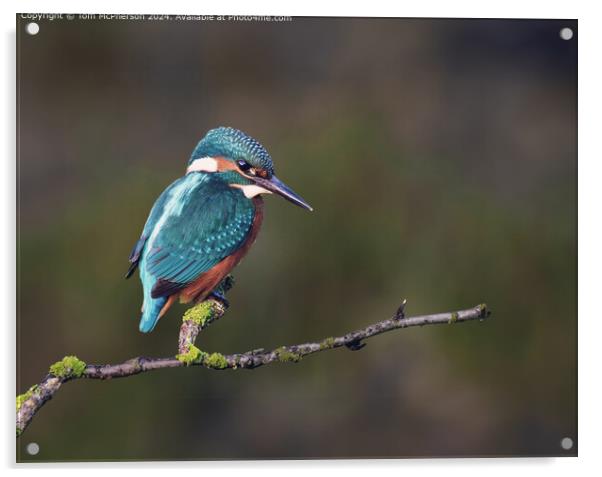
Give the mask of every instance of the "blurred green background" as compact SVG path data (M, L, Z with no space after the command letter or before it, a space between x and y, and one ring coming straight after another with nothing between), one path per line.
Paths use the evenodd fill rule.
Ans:
M559 447L564 436L576 440L576 126L577 40L563 41L558 32L565 26L577 31L577 21L511 20L296 18L289 22L41 21L38 36L24 34L26 20L18 19L18 148L19 152L18 393L42 379L51 363L71 353L90 363L118 362L137 355L164 356L175 354L182 306L174 307L150 336L137 331L142 291L138 279L123 281L128 255L158 194L184 171L190 152L208 129L224 124L239 128L258 139L272 153L278 175L316 208L312 214L268 196L263 229L252 251L237 269L229 314L199 337L200 348L227 353L292 344L339 334L391 316L404 297L410 315L461 309L486 301L495 314L487 322L411 329L374 337L361 352L339 350L310 357L295 365L275 365L251 371L216 372L199 368L165 370L107 382L81 381L69 383L41 410L17 445L19 461L135 459L218 459L513 455L576 455ZM41 452L32 458L24 450L28 442L38 442Z

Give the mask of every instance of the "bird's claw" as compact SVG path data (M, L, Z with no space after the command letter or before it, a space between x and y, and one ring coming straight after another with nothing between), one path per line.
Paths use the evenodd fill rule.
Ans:
M227 308L230 306L229 302L225 295L221 293L216 291L212 291L209 295L209 297L214 299L220 302Z

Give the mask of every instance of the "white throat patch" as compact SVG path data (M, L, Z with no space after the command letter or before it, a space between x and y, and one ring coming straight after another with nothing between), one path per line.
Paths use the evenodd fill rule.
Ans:
M250 185L232 184L231 187L237 188L241 189L243 193L246 197L250 199L260 194L271 194L272 192L266 189L254 184Z
M186 171L186 174L193 172L218 172L218 161L211 157L204 157L195 160L189 165Z

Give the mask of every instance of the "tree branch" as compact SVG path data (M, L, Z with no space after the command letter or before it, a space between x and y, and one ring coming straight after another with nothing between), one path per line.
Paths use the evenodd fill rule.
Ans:
M405 318L405 299L392 318L381 321L337 337L329 337L319 341L281 347L271 350L258 349L242 353L223 355L219 353L206 353L195 347L194 343L199 332L224 315L227 308L227 301L215 298L210 298L187 311L183 318L179 339L179 354L174 357L159 358L137 357L119 364L87 365L76 357L69 356L51 366L49 374L38 384L25 393L17 397L17 410L16 427L17 437L24 431L40 408L56 393L63 383L75 379L108 379L132 376L140 373L159 369L189 366L200 366L212 369L252 369L276 362L297 362L309 355L326 350L346 347L351 350L357 350L365 346L364 340L389 331L416 326L457 323L474 320L483 320L490 315L486 305L482 304L469 309L451 312Z

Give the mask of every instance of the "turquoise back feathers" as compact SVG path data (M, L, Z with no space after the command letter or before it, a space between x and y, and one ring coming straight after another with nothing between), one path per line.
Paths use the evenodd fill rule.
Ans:
M144 303L140 326L141 331L148 332L153 329L169 296L185 288L237 250L246 240L255 216L255 206L238 190L230 187L216 175L197 173L187 175L177 180L163 192L154 205L142 233L139 256L140 274L144 292Z

